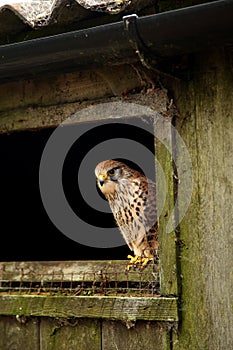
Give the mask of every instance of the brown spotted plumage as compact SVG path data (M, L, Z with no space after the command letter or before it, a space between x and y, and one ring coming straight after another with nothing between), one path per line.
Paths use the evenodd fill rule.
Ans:
M156 190L155 183L139 172L130 168L124 163L112 160L107 160L98 164L95 170L98 185L101 191L105 196L108 201L117 224L126 242L135 255L141 258L151 259L157 254L158 246L157 223L156 200Z

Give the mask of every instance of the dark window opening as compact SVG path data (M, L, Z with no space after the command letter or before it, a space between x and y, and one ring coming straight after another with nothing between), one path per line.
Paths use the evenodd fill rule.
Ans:
M23 131L0 135L0 149L1 169L0 173L1 199L1 252L0 257L1 261L28 261L32 260L36 261L43 260L49 261L56 260L117 260L126 258L130 251L126 245L114 248L95 248L77 243L60 232L50 220L43 206L39 188L39 168L42 153L47 141L54 130L50 128L31 131ZM83 199L77 185L77 169L88 152L96 145L109 139L120 138L133 140L144 146L154 154L154 147L153 130L151 125L151 133L146 132L143 127L136 128L132 125L124 124L119 122L103 125L99 123L75 142L70 149L66 157L63 168L63 187L66 198L73 211L85 221L91 219L93 224L111 227L115 225L112 214L105 213L101 214L95 212ZM129 159L118 157L122 160L138 170L137 164ZM93 180L94 178L94 168L96 164L93 164ZM77 126L66 126L72 128Z

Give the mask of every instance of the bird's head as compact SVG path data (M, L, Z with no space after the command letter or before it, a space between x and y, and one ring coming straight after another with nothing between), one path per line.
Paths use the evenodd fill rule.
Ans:
M136 172L125 164L124 163L113 160L107 160L98 164L95 169L95 173L97 180L98 187L100 188L101 192L105 195L109 195L113 194L116 190L118 185L126 179L128 179Z

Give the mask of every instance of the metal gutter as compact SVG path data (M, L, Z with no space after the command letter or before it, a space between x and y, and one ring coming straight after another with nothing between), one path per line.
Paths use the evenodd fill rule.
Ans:
M110 65L136 61L144 55L157 58L165 58L203 50L210 47L223 46L233 43L233 0L221 0L159 14L137 18L130 16L119 22L100 26L22 42L0 46L0 81L33 75L43 72L54 70L62 70L75 68L94 67L98 65Z

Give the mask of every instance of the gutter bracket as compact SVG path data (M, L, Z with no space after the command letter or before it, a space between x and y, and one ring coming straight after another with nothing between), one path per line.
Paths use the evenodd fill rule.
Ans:
M143 41L140 35L137 24L138 18L137 14L134 14L126 16L122 17L124 25L124 30L128 33L129 41L136 54L137 54L143 66L144 66L148 69L155 69L154 67L155 61L153 65L152 63L153 59L152 60L151 54L149 50Z

